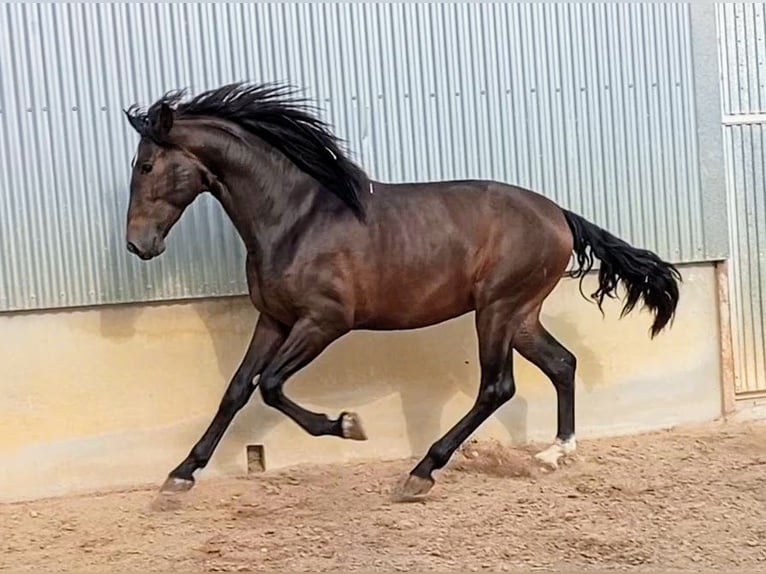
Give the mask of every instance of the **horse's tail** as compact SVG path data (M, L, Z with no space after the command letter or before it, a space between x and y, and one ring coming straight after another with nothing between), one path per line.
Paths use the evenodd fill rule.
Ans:
M593 267L594 257L601 261L598 276L598 288L591 296L602 310L603 297L615 298L618 285L621 281L628 294L620 318L633 310L639 299L643 299L643 305L653 313L654 319L651 329L651 338L655 337L674 317L679 299L680 272L671 264L664 261L653 252L636 248L576 214L563 210L574 240L573 250L576 257L576 263L568 276L580 279L581 294L584 275Z

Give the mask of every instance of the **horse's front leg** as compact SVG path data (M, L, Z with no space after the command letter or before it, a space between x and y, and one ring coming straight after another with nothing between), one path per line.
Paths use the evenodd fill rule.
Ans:
M287 398L283 391L283 387L288 378L313 360L331 343L347 331L309 319L300 319L292 328L287 338L263 372L259 380L259 384L264 402L282 412L313 436L331 435L353 440L367 440L359 419L355 413L342 412L337 419L331 419L324 414L316 413L307 410Z
M247 402L255 389L254 379L270 361L285 340L285 329L266 315L260 314L251 342L241 363L229 384L222 399L217 412L208 428L183 461L170 474L160 490L165 492L184 491L190 489L194 484L193 474L197 469L205 467L226 430L236 414Z

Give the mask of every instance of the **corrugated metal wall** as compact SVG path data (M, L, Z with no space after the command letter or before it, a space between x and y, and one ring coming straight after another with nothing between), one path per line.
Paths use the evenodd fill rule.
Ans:
M732 323L735 354L735 370L736 390L741 394L766 391L766 4L719 4L718 13L721 57L724 136L731 243L731 283Z
M127 255L123 243L130 161L138 141L119 111L134 101L148 103L170 88L189 86L196 90L235 80L288 80L307 89L374 178L392 181L479 177L500 179L537 189L639 245L648 247L679 263L725 256L706 243L697 151L689 7L682 4L568 4L552 5L464 4L311 4L56 4L0 4L0 226L0 309L8 310L244 293L241 246L221 211L207 199L194 206L171 235L165 256L146 265Z

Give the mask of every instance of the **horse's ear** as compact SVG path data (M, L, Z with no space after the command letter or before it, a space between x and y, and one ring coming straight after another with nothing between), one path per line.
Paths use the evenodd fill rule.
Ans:
M173 125L174 117L173 109L166 103L162 103L158 112L155 118L155 122L153 126L153 131L158 135L160 139L164 139L168 134Z
M135 131L141 135L143 135L144 119L137 114L134 114L127 110L123 110L123 111L129 122Z

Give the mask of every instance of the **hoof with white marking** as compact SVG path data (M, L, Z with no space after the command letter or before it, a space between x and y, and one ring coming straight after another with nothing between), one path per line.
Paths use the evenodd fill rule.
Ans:
M348 413L344 412L341 416L341 429L343 438L362 441L367 440L367 437L361 424L359 416L355 413Z
M556 442L544 450L535 455L535 459L553 470L558 469L560 460L566 456L574 454L576 450L576 438L573 436L565 441L556 438Z

